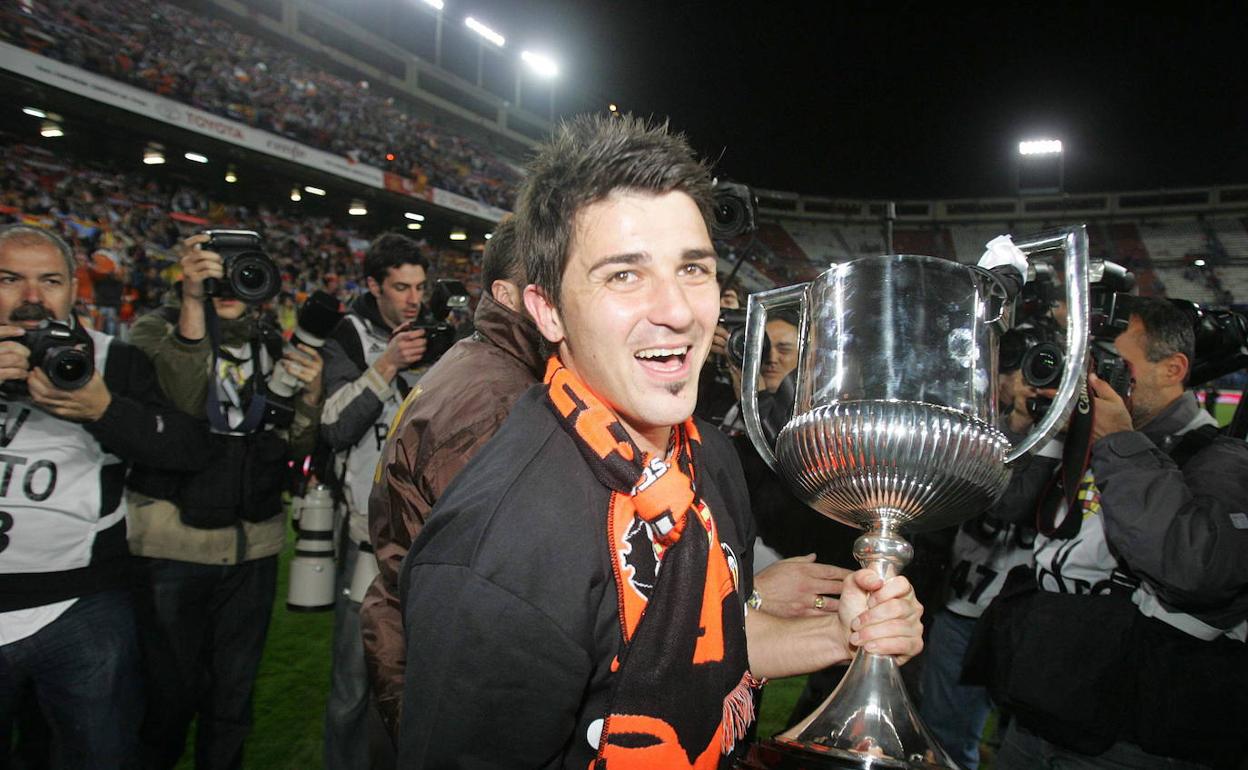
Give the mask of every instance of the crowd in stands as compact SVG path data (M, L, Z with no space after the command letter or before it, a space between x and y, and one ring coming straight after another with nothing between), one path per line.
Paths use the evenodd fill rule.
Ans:
M160 304L163 296L180 274L173 248L180 239L209 227L257 230L262 235L266 250L282 270L283 290L270 308L286 332L294 327L296 307L313 291L324 288L346 302L362 290L360 260L370 241L364 233L337 225L327 218L311 217L292 210L227 205L211 199L201 191L183 185L172 189L146 175L117 171L104 164L71 159L44 148L18 143L0 143L0 163L4 181L0 191L0 224L23 222L55 229L73 245L78 259L78 313L93 318L102 330L112 331ZM469 253L426 247L436 277L458 278L477 293L479 268Z
M0 40L193 106L408 178L420 184L443 189L504 209L511 209L512 191L519 178L517 168L478 143L409 114L395 99L372 91L366 82L352 82L328 73L298 55L243 32L226 23L159 0L68 0L56 3L11 3L0 9Z

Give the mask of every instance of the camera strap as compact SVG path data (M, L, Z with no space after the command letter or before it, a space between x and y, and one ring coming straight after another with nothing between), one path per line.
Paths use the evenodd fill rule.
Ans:
M1045 536L1060 539L1069 539L1078 533L1082 518L1080 511L1079 488L1090 465L1095 404L1088 391L1088 385L1085 377L1077 398L1076 407L1071 417L1063 447L1061 464L1058 471L1049 481L1040 499L1035 518L1037 531ZM1066 514L1060 526L1055 526L1058 510L1065 510Z
M222 352L220 348L221 335L219 321L212 301L204 302L205 322L212 352L211 369L212 380L208 389L206 406L207 418L212 429L219 433L253 433L265 418L268 392L263 371L258 333L250 335L249 343L251 348L253 395L246 407L244 419L240 425L232 428L229 424L228 407L222 404L219 393L218 365Z

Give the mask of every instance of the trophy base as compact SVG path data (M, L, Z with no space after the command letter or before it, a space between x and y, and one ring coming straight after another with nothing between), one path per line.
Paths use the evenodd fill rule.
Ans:
M830 749L823 746L812 746L782 739L760 741L750 746L749 751L736 767L740 770L887 770L948 770L948 766L925 763L916 764L838 749Z
M947 766L922 763L916 764L839 749L807 745L783 739L774 739L751 744L745 758L737 766L739 770L889 770L895 768L902 770L948 770Z
M957 766L924 725L907 694L895 657L859 650L838 687L812 715L770 741L751 746L749 768L784 770L819 770L835 768L859 768L865 770L957 770ZM880 516L880 524L855 542L855 555L863 566L874 569L883 577L900 572L910 559L911 547L888 527L888 517Z

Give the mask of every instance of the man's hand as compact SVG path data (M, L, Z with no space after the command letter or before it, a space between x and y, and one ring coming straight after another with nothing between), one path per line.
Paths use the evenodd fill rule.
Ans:
M104 413L112 402L111 394L97 369L85 386L79 389L67 391L56 388L50 381L43 370L37 368L31 371L27 381L32 402L54 415L63 419L84 423L97 421Z
M1009 429L1015 433L1024 433L1029 429L1033 422L1027 403L1029 398L1036 397L1039 393L1036 388L1028 384L1022 375L1021 370L1016 370L1008 375L1011 379L1011 391L1013 395L1012 408L1008 418Z
M182 272L183 285L182 290L183 300L202 301L204 298L203 283L206 278L224 278L223 260L217 252L201 250L200 245L211 240L207 234L198 234L186 239L179 244L178 251Z
M0 325L0 382L13 380L18 381L25 381L30 371L29 357L30 353L29 349L12 338L19 338L25 334L25 330L19 327L7 325Z
M727 349L726 347L730 333L728 329L721 325L716 327L714 332L710 350L713 355L727 356Z
M401 325L392 336L385 351L374 366L387 382L391 380L401 371L418 362L424 356L427 345L424 329L407 330Z
M923 648L921 616L923 609L906 577L896 576L883 581L873 570L863 569L850 574L845 580L838 609L839 618L851 653L861 646L871 653L896 655L902 664L919 653Z
M301 382L303 390L303 400L310 406L320 405L323 387L322 375L323 361L316 349L303 344L296 344L297 350L293 351L288 350L282 359L284 366L289 373Z
M1090 373L1088 377L1088 384L1091 391L1089 395L1093 398L1093 416L1092 437L1093 443L1108 435L1119 432L1134 430L1133 421L1124 401L1109 383Z
M841 567L816 563L814 553L778 561L755 575L755 586L762 601L760 611L783 617L818 616L837 611L838 600L844 580L851 572Z

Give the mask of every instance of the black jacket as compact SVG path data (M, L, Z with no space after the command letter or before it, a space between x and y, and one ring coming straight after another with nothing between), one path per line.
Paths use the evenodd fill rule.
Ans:
M407 637L406 680L398 743L403 768L473 766L586 769L597 751L586 739L592 724L605 715L612 680L611 663L621 648L619 610L605 528L609 491L599 483L547 405L542 387L534 386L519 400L502 428L458 476L443 495L405 561L400 581ZM723 546L732 551L742 602L752 590L753 527L739 464L727 439L705 423L698 425L703 441L699 490L715 517ZM723 702L706 705L721 710Z

